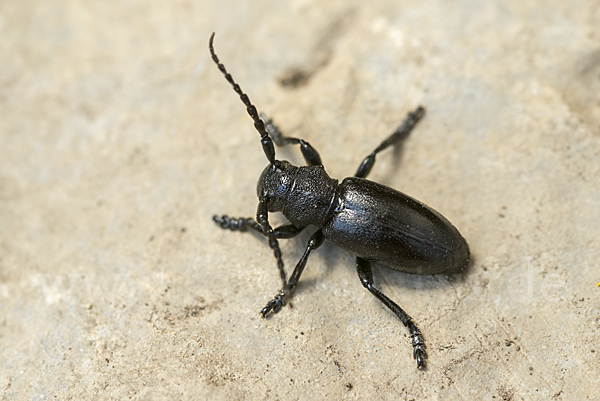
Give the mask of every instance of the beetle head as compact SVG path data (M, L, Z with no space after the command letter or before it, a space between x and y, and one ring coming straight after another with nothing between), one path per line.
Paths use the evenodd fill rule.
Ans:
M257 188L257 194L259 199L266 196L269 198L268 208L269 212L274 212L283 211L288 196L299 168L286 161L276 160L267 166L262 173L258 181Z

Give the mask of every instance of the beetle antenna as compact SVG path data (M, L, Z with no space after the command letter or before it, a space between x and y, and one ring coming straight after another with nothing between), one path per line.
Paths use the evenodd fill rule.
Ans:
M210 53L214 62L238 95L245 106L248 113L253 120L255 128L261 136L261 142L265 155L271 164L275 161L275 152L273 143L265 128L264 122L259 117L256 107L251 102L248 96L244 93L239 85L235 81L230 73L229 74L224 65L220 61L214 51L213 44L215 34L213 31L209 41L209 47Z

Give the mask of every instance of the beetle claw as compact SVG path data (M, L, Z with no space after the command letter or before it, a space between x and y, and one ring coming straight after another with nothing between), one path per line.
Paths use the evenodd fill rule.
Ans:
M413 354L414 358L417 360L417 365L419 369L425 369L425 365L426 353L423 347L421 346L417 346L419 347L414 348Z

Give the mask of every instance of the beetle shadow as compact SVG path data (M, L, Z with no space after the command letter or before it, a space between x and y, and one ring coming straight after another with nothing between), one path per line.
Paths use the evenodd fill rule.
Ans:
M461 272L450 274L424 275L412 274L387 268L375 262L372 262L375 288L387 292L393 289L417 289L432 293L441 287L447 287L464 282L473 269L475 257L471 254L468 264ZM356 270L356 257L350 253L325 240L321 247L310 256L314 264L318 258L325 266L321 273L305 280L301 279L294 293L300 293L307 289L315 286L320 280L327 280L334 268L345 268L354 278L359 289L364 290ZM310 269L311 260L309 259L306 267Z
M472 271L475 257L471 255L468 264L462 272L451 274L425 275L411 274L387 268L373 262L374 287L391 297L398 296L400 289L417 290L425 296L429 293L433 293L441 287L446 287L462 283ZM331 276L333 269L341 266L350 272L349 277L354 277L358 291L366 291L363 287L356 271L356 257L350 253L325 240L321 247L313 252L307 262L306 269L314 268L317 263L324 266L319 273L311 275L311 277L301 277L292 297L288 303L293 307L295 297L307 291L314 291L319 283ZM287 276L289 278L305 250L311 236L317 229L306 229L296 237L280 241L280 248L282 241L289 241L289 245L285 246L287 252L282 250ZM263 235L255 232L250 233L269 248ZM291 248L294 252L288 252ZM272 257L271 251L268 256Z
M409 135L405 135L404 137L399 140L399 142L392 146L392 152L390 159L390 167L384 172L382 172L380 181L378 180L381 184L391 186L387 183L393 182L397 177L399 172L401 172L401 168L404 159L403 155L405 150L405 142ZM382 156L386 158L385 153L378 155L381 159Z
M471 256L467 265L461 272L449 274L424 275L412 274L391 269L373 262L373 268L375 287L379 289L384 288L398 288L415 289L425 293L434 292L441 287L446 287L464 283L471 272L475 257Z
M295 296L307 290L315 287L317 283L329 276L335 267L343 263L342 259L348 259L345 255L352 256L350 264L354 267L354 257L349 253L325 240L323 244L317 250L313 251L307 261L305 268L304 273L294 291L291 301L293 302ZM294 269L305 251L310 238L316 231L316 228L312 227L305 230L295 237L287 239L278 239L283 258L285 271L288 278L292 275ZM261 242L269 249L265 237L258 233L251 231L250 234ZM306 277L307 270L317 270L317 264L326 266L321 268L319 273ZM269 250L269 257L273 258L272 252ZM290 245L282 246L284 242ZM274 269L273 274L277 274ZM356 277L357 282L360 280Z
M322 246L316 251L320 251L318 255L315 259L321 262L324 266L319 275L310 280L315 282L330 277L333 270L339 266L348 265L354 267L355 265L355 257L348 252L326 240L325 240ZM357 283L359 281L358 276L356 276Z
M301 258L306 248L311 236L316 230L304 229L301 233L294 237L286 239L278 239L279 246L282 253L286 275L289 278L293 272L295 267ZM267 248L268 260L272 262L276 266L272 251L269 247L268 242L265 236L255 231L250 230L243 234L248 234L253 237L259 242ZM307 262L307 269L314 262L324 245L320 248L312 252ZM285 218L281 217L269 222L275 227L288 222ZM305 282L315 280L305 280L301 277L299 284L294 291L296 294ZM272 271L275 275L276 270Z

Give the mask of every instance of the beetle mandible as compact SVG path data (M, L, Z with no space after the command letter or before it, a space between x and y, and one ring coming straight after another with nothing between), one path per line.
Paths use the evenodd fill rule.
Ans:
M258 205L256 218L231 218L225 215L212 218L223 229L246 231L250 229L266 236L276 259L283 289L260 311L263 317L279 311L290 297L299 280L311 252L320 247L325 239L355 255L357 272L362 285L395 314L409 330L413 348L413 355L419 368L424 368L426 355L424 340L419 329L408 314L394 302L373 286L372 262L397 271L420 275L449 274L460 272L468 265L469 249L465 240L458 231L445 217L426 205L398 191L366 179L374 164L378 153L405 138L424 114L425 110L420 106L408 115L404 122L370 154L363 160L354 176L346 178L340 183L326 173L319 154L306 140L283 136L274 123L259 112L219 60L213 48L214 32L209 39L209 48L212 59L243 102L261 138L262 149L270 164L264 170L257 184ZM277 239L293 238L310 225L318 229L310 238L305 251L288 281ZM286 161L276 159L274 143L278 146L298 144L307 166L295 166ZM268 217L269 212L281 212L290 222L275 228L270 227Z

